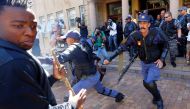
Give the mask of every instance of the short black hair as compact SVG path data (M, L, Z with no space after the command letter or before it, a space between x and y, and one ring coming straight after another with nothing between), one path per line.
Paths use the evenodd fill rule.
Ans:
M26 9L27 7L28 0L0 0L0 11L2 11L4 7L4 6L17 7L23 8Z

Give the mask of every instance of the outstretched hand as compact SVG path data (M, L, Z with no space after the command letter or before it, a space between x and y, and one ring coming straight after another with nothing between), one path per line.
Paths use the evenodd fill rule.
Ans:
M107 65L110 64L110 60L109 62L106 58L106 61L105 59L103 64Z
M79 93L77 95L73 96L73 94L71 90L69 90L69 102L78 109L80 109L80 108L84 103L86 99L86 91L88 90L84 89L81 89Z
M159 58L158 60L154 62L158 68L163 68L163 63Z

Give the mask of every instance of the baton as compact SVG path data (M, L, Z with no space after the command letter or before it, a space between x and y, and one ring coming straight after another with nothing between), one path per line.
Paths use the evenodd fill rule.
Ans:
M133 57L129 63L125 68L123 68L122 72L121 72L117 83L119 84L119 83L128 70L135 60L137 58L138 54L137 52L134 57L133 55Z
M66 77L62 77L64 78L60 77L59 79L64 82L67 89L72 91L72 94L75 95L76 95L72 88L70 83L69 82L68 78ZM60 71L62 67L64 67L64 65L61 65L60 62L59 62L57 57L56 56L54 49L52 49L51 52L54 59L58 67L59 71ZM65 69L66 68L64 68L64 69Z

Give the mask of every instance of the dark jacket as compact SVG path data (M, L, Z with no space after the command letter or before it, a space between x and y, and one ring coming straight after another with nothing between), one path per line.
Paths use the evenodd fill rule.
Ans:
M162 59L160 60L164 61L168 50L167 45L168 47L168 42L167 44L168 39L167 38L159 28L154 28L150 29L148 34L144 39L143 37L140 32L141 31L136 31L132 33L129 37L129 39L116 50L112 56L110 56L110 61L123 51L127 50L127 48L129 45L133 45L138 47L138 55L141 61L142 61L147 64L156 61L158 59Z
M177 30L180 29L181 29L181 25L179 21L175 19L172 19L172 20L168 22L166 21L164 21L161 27L161 28L166 35L167 36L171 39L178 38L176 37L177 35Z
M0 40L0 109L46 109L50 108L47 106L52 105L52 106L56 105L56 101L54 96L51 90L51 87L55 81L55 80L51 75L48 79L43 68L35 61L33 57L24 50L20 48L13 44L3 40Z
M125 24L124 32L124 36L127 38L130 34L131 33L138 28L137 27L137 26L135 22L132 21Z
M85 38L85 40L88 36L88 30L87 26L83 25L77 27L80 28L80 32L81 38Z
M78 80L80 80L82 76L87 75L85 76L91 75L96 73L96 67L94 63L94 59L97 57L91 52L93 52L92 50L90 51L86 50L82 45L83 44L77 43L73 43L75 44L70 45L64 52L60 54L58 58L60 62L60 63L71 62L72 62L73 66L74 66L73 70L75 71L73 72L75 76L76 76Z

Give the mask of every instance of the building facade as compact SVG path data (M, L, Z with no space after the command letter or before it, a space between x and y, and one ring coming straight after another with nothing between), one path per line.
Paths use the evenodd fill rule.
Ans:
M77 29L75 18L80 16L82 20L85 21L86 25L88 26L89 34L93 31L96 26L100 26L104 24L104 22L106 22L108 18L112 18L115 21L122 20L124 23L124 21L128 14L132 14L133 18L137 18L138 13L143 11L144 10L148 10L150 14L151 14L155 17L156 17L157 13L158 15L162 9L164 9L172 12L174 18L177 17L178 13L178 9L183 5L189 6L190 2L190 0L33 0L32 4L32 8L34 11L36 15L38 22L41 27L41 38L40 36L41 44L42 54L44 54L48 53L50 48L49 46L50 34L52 30L53 25L55 25L56 18L57 19L61 19L63 20L65 25L66 25L66 29L62 30L65 31L65 32L70 29Z

